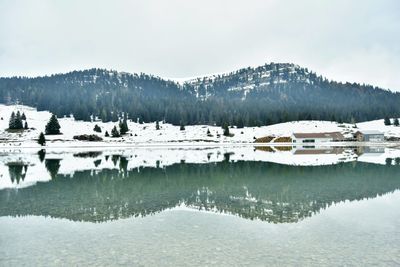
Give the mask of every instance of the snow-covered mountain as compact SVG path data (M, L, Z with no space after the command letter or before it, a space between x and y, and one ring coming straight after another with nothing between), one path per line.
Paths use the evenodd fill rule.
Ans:
M92 69L36 78L17 77L9 78L0 78L0 103L10 104L18 103L36 107L40 110L48 110L62 117L73 114L75 118L88 121L93 117L101 118L105 122L118 120L122 113L128 113L129 117L145 122L161 120L177 125L182 124L188 125L201 124L217 125L258 126L297 120L324 120L352 122L380 119L386 116L393 117L400 117L400 94L370 86L353 83L340 83L328 80L305 68L290 63L272 63L254 68L245 68L229 73L191 79L181 83L146 74L132 74L101 69Z
M248 67L233 72L190 79L183 82L184 87L193 92L196 97L205 100L219 93L230 92L241 93L243 101L245 99L247 94L252 90L262 88L266 89L270 86L292 82L313 83L313 80L317 78L315 74L297 65L288 63L276 64L271 63L254 68Z

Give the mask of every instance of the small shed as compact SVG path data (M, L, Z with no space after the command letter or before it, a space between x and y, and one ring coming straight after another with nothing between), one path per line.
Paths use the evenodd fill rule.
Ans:
M375 130L360 130L355 133L355 139L356 137L357 141L366 142L380 142L384 141L384 135L382 132Z
M304 144L311 143L327 142L338 141L342 141L344 140L344 136L339 132L323 132L321 133L293 133L291 139L292 137L292 143Z

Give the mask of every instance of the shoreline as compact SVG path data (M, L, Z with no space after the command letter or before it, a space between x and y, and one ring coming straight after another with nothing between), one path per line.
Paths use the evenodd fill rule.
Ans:
M34 143L25 144L22 142L15 141L17 142L8 142L0 143L0 149L69 149L92 148L96 149L103 148L168 148L200 148L223 147L286 147L312 148L331 147L379 147L400 149L400 142L328 142L314 143L311 145L302 145L290 143L261 143L239 142L170 142L140 142L136 143L112 142L107 143L101 142L60 142L54 143L50 142L50 145L40 146ZM15 143L20 143L20 145L15 145ZM10 144L14 143L14 145Z

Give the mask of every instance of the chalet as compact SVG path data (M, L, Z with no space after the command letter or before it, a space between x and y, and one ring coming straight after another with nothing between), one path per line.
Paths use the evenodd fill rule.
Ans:
M293 133L291 137L292 139L292 143L297 144L305 144L316 143L325 142L342 141L344 140L344 136L339 132L324 132L322 133Z
M355 139L356 137L357 141L364 142L380 142L384 141L384 135L382 132L375 130L360 130L355 133Z

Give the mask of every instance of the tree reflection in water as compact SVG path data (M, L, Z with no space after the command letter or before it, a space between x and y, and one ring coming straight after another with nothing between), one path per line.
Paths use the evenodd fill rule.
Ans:
M356 162L324 166L293 166L271 163L246 161L230 162L228 154L223 162L206 164L191 164L181 163L162 168L152 168L128 169L129 158L112 154L111 159L115 166L119 166L119 170L104 169L99 171L90 170L75 172L73 177L57 174L61 164L61 159L45 159L44 163L52 178L50 182L40 182L33 186L21 189L8 189L0 190L0 216L40 215L79 221L99 222L135 216L146 216L183 204L191 208L231 214L251 220L255 219L275 223L293 223L313 215L335 203L347 200L351 201L374 197L394 191L400 187L399 165L393 164L382 165ZM26 169L24 165L11 165L9 167L11 179L23 179Z

